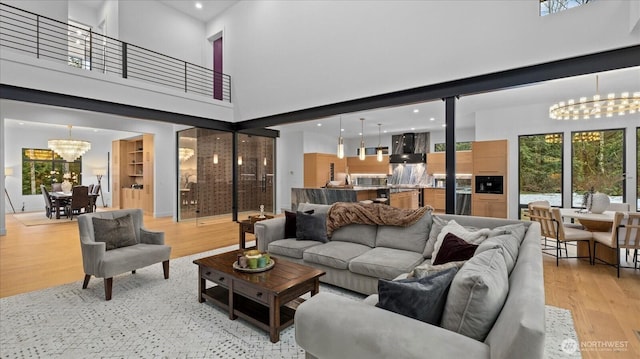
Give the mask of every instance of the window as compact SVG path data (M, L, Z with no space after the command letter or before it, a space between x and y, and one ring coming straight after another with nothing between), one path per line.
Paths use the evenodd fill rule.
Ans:
M471 142L467 141L469 142L457 142L456 145L456 151L460 151L471 150ZM444 143L437 143L435 144L434 145L434 152L445 152L446 150L446 144Z
M572 207L581 207L584 193L591 190L607 194L614 203L624 202L623 174L625 173L624 167L625 131L623 129L601 131L583 132L572 132Z
M562 206L563 160L562 152L563 144L563 133L549 133L551 134L529 135L519 136L519 202L521 210L526 208L528 203L533 201L544 200L548 201L552 206Z
M73 162L67 162L51 150L47 149L38 149L22 148L22 195L34 195L41 194L40 185L45 185L50 191L52 183L62 182L65 173L70 173L72 177L71 182L76 184L81 182L82 157Z
M592 0L540 0L540 16L544 16L562 11L579 6L583 5L587 3Z

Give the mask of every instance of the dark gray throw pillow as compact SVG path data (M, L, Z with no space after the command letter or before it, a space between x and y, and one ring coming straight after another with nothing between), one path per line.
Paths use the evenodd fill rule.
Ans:
M296 240L312 240L322 242L328 242L326 227L326 214L318 213L308 214L304 212L296 211Z
M94 230L95 242L106 242L106 250L110 250L127 246L136 245L137 243L133 222L131 215L127 214L127 215L113 219L106 219L93 217L92 219Z
M391 281L380 279L378 283L379 302L375 306L434 325L439 325L446 301L449 287L458 269L454 267L419 279L408 279Z

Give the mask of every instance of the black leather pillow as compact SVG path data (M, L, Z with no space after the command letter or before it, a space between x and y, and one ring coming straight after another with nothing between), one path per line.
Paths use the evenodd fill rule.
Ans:
M312 240L322 242L328 242L326 227L326 214L319 213L308 214L304 212L296 211L296 240Z
M137 243L133 222L131 215L127 214L127 215L113 219L106 219L93 217L92 219L94 230L95 242L106 242L106 250L110 250L127 246L136 245Z
M379 300L376 306L396 313L422 321L434 325L439 325L440 323L447 297L449 287L458 269L454 267L419 279L408 279L393 281L380 279L378 283L378 288Z
M285 234L284 238L296 238L296 232L297 228L296 221L296 216L297 216L296 212L285 211ZM314 210L308 210L303 212L309 214L313 214Z
M455 261L464 261L470 259L474 254L478 246L479 245L471 244L451 233L447 233L439 250L435 259L432 264L437 265Z

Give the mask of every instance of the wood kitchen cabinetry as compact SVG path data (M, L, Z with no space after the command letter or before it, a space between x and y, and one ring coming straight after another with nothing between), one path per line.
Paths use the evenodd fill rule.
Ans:
M403 191L395 193L390 193L390 204L392 207L408 209L415 209L419 208L419 197L418 190L410 190L408 191Z
M431 205L434 209L435 212L440 212L444 213L446 208L446 197L444 188L424 188L424 205Z
M508 213L507 198L507 140L497 140L495 141L477 141L472 144L473 163L472 196L472 215L477 216L507 218ZM494 193L478 193L476 187L478 176L493 176L502 177L503 189L502 194Z
M388 155L383 155L383 159L381 162L377 161L377 156L366 156L364 160L360 160L359 157L347 157L347 165L350 174L390 174L389 157Z
M340 159L334 154L316 153L304 153L304 188L319 188L324 186L331 180L332 170L334 175L338 173L346 173L346 158Z
M427 153L427 173L431 175L436 174L446 174L445 153L443 152ZM471 174L473 170L473 164L472 151L456 151L456 174Z
M143 134L143 135L128 139L118 140L112 142L112 197L113 207L118 208L141 208L148 215L153 215L154 207L153 189L154 185L153 159L154 157L154 138L152 134Z

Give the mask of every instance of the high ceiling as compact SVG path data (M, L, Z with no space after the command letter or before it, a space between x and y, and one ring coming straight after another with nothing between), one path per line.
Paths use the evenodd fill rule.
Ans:
M197 0L159 0L163 3L185 14L195 18L203 22L208 22L217 16L231 6L237 3L240 0ZM196 3L199 3L203 6L200 9L196 8Z

